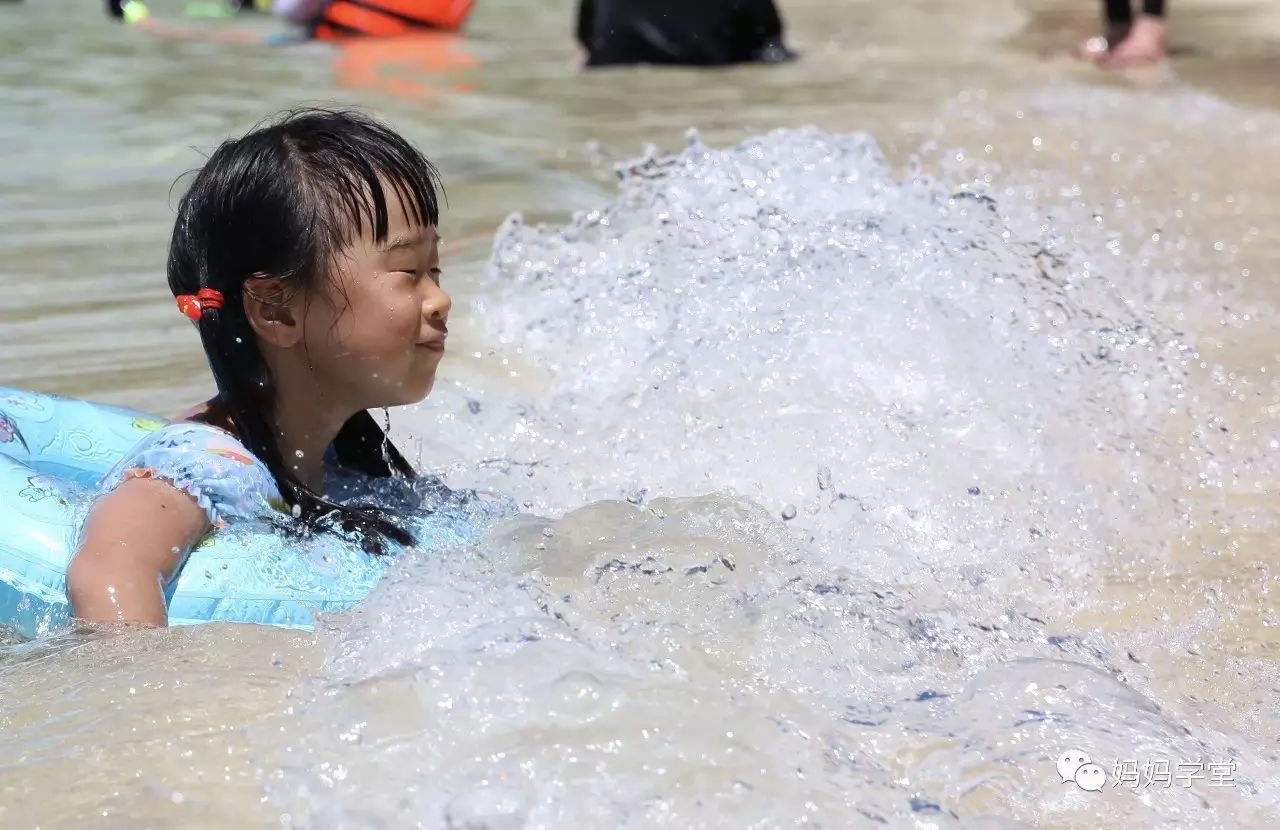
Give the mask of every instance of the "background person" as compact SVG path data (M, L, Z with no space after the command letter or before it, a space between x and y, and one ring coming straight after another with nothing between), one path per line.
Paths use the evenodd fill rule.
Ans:
M782 44L783 24L773 0L581 0L578 16L577 38L588 54L586 65L666 64L712 66L749 62L774 63L793 59L797 56Z

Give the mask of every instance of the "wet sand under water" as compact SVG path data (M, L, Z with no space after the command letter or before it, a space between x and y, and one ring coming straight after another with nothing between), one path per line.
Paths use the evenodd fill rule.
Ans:
M599 208L613 196L610 163L634 155L645 141L678 150L691 126L714 148L778 127L814 124L829 132L868 131L900 170L913 162L955 184L986 181L1005 212L1060 217L1069 238L1082 215L1112 235L1107 255L1146 262L1151 280L1126 286L1134 305L1150 307L1197 346L1189 392L1214 419L1166 420L1160 449L1201 471L1197 479L1130 483L1176 488L1180 519L1146 524L1124 543L1145 554L1101 562L1100 594L1048 621L1052 629L1124 649L1123 678L1180 724L1240 738L1263 796L1241 795L1187 826L1275 826L1280 771L1280 613L1274 544L1280 427L1280 324L1272 311L1280 290L1280 28L1280 9L1264 3L1175 3L1174 39L1190 48L1172 67L1105 76L1066 57L1064 48L1091 31L1093 4L985 2L950 4L794 1L785 7L800 64L723 72L575 72L568 3L481 3L467 42L439 37L372 56L362 45L271 50L162 40L111 26L69 0L0 10L0 252L0 382L174 413L207 393L208 378L197 342L166 296L162 277L174 179L219 139L298 101L337 100L371 106L422 144L445 172L450 188L446 269L458 312L445 381L538 392L541 368L489 343L472 314L494 230L510 210L559 224L573 211ZM412 712L430 684L408 672L390 682L325 686L314 681L334 655L308 635L222 625L108 638L72 635L0 651L0 824L7 826L279 826L290 809L294 826L374 826L405 815L389 802L357 805L321 790L377 775L376 767L308 756L306 710L341 713ZM944 816L917 811L918 822L1006 817L1046 826L1108 826L1106 817L1144 815L1069 800L1030 806L968 767L971 788L955 792L929 756L946 744L936 736L884 738L902 776L943 797ZM338 739L337 745L384 746L389 759L407 739L395 732ZM792 823L805 811L781 798L764 827ZM482 818L501 797L470 806L461 794L449 815ZM700 771L690 766L672 788L697 788ZM458 484L476 472L448 454ZM615 533L609 517L591 516L592 532ZM630 815L634 827L662 823L654 814ZM876 807L888 784L866 796Z

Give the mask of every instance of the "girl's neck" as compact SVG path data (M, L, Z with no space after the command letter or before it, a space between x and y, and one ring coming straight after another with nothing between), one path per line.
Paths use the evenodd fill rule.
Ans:
M316 492L321 492L323 485L325 455L341 428L354 413L348 407L335 405L313 385L299 384L296 389L286 382L277 386L274 419L277 441L284 464L303 484Z
M278 390L274 421L277 443L284 466L306 486L316 492L322 492L324 473L324 458L327 450L334 441L339 431L353 413L326 406L314 390ZM245 440L220 395L184 413L182 420L198 421L223 429Z

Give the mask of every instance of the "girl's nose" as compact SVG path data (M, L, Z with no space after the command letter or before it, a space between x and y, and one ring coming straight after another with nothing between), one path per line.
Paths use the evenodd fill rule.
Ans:
M424 301L423 308L424 317L431 319L445 320L451 310L452 304L450 295L442 288L435 286L433 290L429 291Z

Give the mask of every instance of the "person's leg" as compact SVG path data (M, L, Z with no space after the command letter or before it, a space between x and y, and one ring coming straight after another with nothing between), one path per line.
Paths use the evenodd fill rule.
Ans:
M1102 0L1104 22L1102 34L1087 39L1076 48L1076 55L1082 59L1096 62L1105 60L1112 49L1122 41L1128 34L1133 22L1133 14L1130 0Z
M1166 57L1168 53L1166 20L1165 22L1165 0L1143 0L1143 12L1133 24L1124 39L1113 48L1105 60L1106 64L1112 66L1129 66L1156 62Z
M589 50L594 36L595 18L595 0L580 0L576 32L577 40L583 49Z
M1132 9L1129 0L1104 0L1104 11L1108 29L1114 26L1121 25L1126 27L1132 23Z

